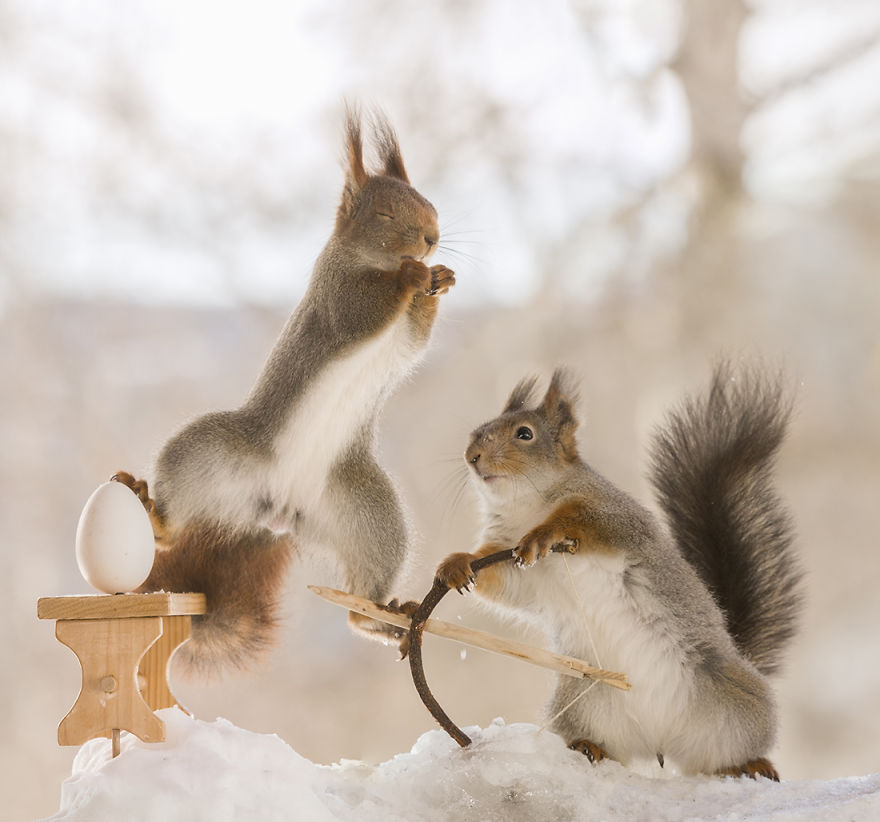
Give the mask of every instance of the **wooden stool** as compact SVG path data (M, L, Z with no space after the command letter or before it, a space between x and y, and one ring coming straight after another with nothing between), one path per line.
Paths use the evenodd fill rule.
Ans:
M144 594L91 595L41 598L38 602L38 618L56 619L56 638L72 650L80 661L82 672L81 691L75 703L58 727L59 745L79 745L97 736L110 736L114 756L118 755L120 730L127 730L146 742L159 742L165 740L165 723L152 713L158 709L178 705L168 686L167 676L170 658L179 645L190 636L191 616L205 613L205 595L196 593L150 593Z

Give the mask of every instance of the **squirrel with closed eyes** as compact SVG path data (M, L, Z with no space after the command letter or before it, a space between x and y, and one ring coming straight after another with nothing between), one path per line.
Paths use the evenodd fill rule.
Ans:
M334 553L344 571L348 590L372 600L386 601L407 552L408 534L397 492L373 455L377 418L386 399L421 359L437 313L439 297L455 284L454 272L442 265L426 265L439 243L437 213L433 205L411 186L394 130L381 114L373 117L374 144L381 164L373 173L365 168L360 113L349 108L345 128L346 174L334 230L315 264L306 293L285 326L251 392L239 408L199 416L169 440L159 454L150 488L127 471L113 477L133 488L149 511L156 539L155 566L140 591L194 591L206 594L207 614L193 619L192 639L180 649L197 667L244 666L271 643L278 621L278 601L293 554L307 549ZM352 613L348 619L354 629L382 639L401 639L403 631Z
M683 773L779 777L767 756L776 738L777 712L768 677L778 669L783 649L795 631L800 602L801 573L792 551L792 523L771 482L774 459L785 433L791 406L778 382L753 369L736 374L723 362L715 369L707 394L684 401L654 434L650 477L665 524L631 496L613 485L580 457L576 441L575 394L564 371L555 371L543 401L533 401L534 379L526 379L514 389L501 415L473 431L465 456L485 511L481 547L474 553L451 554L438 566L437 577L460 592L472 588L485 603L540 629L558 652L626 673L633 689L626 692L560 675L547 711L551 728L594 763L606 757L625 763L641 757L673 760ZM513 547L518 564L495 564L474 575L470 563L477 557ZM562 557L547 554L564 549Z

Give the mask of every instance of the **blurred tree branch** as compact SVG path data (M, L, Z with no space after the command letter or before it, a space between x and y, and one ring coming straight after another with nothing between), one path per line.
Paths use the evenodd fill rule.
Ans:
M840 44L828 54L817 61L805 72L793 75L778 83L771 89L760 96L755 103L756 109L772 105L790 93L802 91L806 87L823 80L829 75L866 56L872 51L880 49L880 25L860 34L853 39Z

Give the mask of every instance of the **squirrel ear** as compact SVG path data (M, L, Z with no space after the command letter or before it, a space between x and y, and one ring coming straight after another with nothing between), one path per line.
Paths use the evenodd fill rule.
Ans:
M562 448L564 457L574 460L577 456L577 447L575 435L578 423L574 413L574 407L578 398L571 376L563 369L556 369L553 374L546 394L538 410L546 419L556 434L556 438Z
M533 376L522 379L515 387L511 393L504 407L503 413L522 410L525 405L530 403L536 382L536 377Z
M350 207L353 200L368 180L368 176L363 163L363 148L361 130L361 115L359 109L352 105L346 105L345 132L346 166L345 184L343 192L343 199L342 208Z
M386 117L381 112L377 112L373 115L376 144L385 175L399 179L408 184L410 182L404 165L397 137L393 128Z

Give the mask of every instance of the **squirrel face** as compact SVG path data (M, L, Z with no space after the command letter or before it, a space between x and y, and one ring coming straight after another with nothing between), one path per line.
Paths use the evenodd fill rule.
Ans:
M352 201L350 210L339 234L356 246L364 261L373 267L395 270L406 257L425 262L433 253L439 240L437 213L432 204L406 183L393 177L376 175L369 177Z
M476 429L472 434L464 456L481 494L490 501L510 500L522 494L532 492L540 494L557 480L571 464L578 461L575 433L577 422L573 412L574 397L565 372L556 370L543 401L536 407L529 409L536 380L532 378L523 379L512 392L500 416Z
M433 205L410 185L394 130L383 116L374 116L374 141L382 166L378 173L368 173L364 167L360 120L358 113L349 109L346 122L347 163L345 184L337 216L335 234L370 267L395 271L404 259L427 260L436 249L439 238L437 213Z

